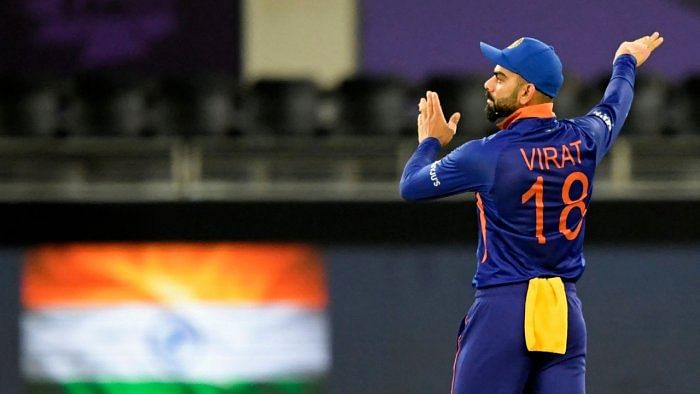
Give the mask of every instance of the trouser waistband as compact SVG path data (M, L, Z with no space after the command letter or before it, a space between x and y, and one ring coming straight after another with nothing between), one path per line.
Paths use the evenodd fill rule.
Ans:
M527 293L529 282L521 282L519 283L508 284L479 289L476 290L475 297L483 297L503 295L509 295L516 296L521 295L524 297ZM576 292L576 285L572 282L564 282L565 292L575 294Z

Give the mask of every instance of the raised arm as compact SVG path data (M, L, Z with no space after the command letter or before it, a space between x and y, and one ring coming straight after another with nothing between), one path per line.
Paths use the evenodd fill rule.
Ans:
M663 38L657 32L649 36L645 36L630 42L623 42L619 47L614 56L612 77L605 91L604 96L600 103L590 110L586 116L575 119L576 122L584 124L584 129L589 130L596 142L597 150L597 161L600 162L616 140L630 110L634 93L634 84L636 69L644 63L653 51L663 43Z
M439 197L430 186L436 187L440 185L440 181L436 179L435 168L436 164L430 169L441 147L449 143L455 134L460 117L460 113L453 113L448 123L445 119L437 93L427 90L426 96L421 98L418 105L419 113L417 120L418 140L419 146L405 166L400 185L400 192L403 199L414 200Z
M486 139L474 140L464 144L448 154L440 160L435 160L440 148L450 142L455 133L460 114L456 113L451 116L449 122L445 120L437 94L433 92L427 92L426 97L421 99L419 105L420 113L418 119L418 137L419 145L414 153L405 166L400 185L400 192L403 199L410 200L423 200L444 197L466 191L476 191L488 184L493 175L492 155L488 155L489 149Z

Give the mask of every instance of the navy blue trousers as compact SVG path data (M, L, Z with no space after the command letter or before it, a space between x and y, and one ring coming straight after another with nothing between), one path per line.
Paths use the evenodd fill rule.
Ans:
M573 283L565 283L568 305L568 332L566 353L562 355L542 352L529 352L526 347L524 333L524 314L527 283L522 283L477 290L475 300L459 328L457 351L454 364L452 388L452 394L520 394L524 393L553 394L585 394L586 329L580 301Z

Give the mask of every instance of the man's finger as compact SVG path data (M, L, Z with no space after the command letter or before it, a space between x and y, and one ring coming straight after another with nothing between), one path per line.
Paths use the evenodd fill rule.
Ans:
M419 116L425 116L426 106L426 100L425 98L421 98L418 105L419 111Z
M433 111L435 115L440 117L440 119L445 120L444 116L440 103L438 95L436 92L432 92L433 98Z
M647 45L649 41L649 36L644 36L632 41L631 44Z
M652 41L650 45L650 48L652 51L659 47L664 41L663 37L658 37Z
M451 116L448 123L448 127L456 133L457 125L461 117L461 115L458 111Z
M652 50L653 50L659 46L663 42L663 38L661 37L659 32L655 32L651 34L651 35L643 37L635 41L642 43Z
M430 118L433 114L432 96L430 91L426 91L426 100L427 100L425 108L425 117Z

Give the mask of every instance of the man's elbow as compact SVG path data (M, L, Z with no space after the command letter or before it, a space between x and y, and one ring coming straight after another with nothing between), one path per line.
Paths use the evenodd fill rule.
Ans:
M415 201L419 200L419 196L418 195L415 191L408 183L403 180L402 180L399 188L401 198L406 201Z
M400 193L401 198L405 201L412 202L417 201L418 199L418 198L410 193L403 190L401 190Z
M414 197L410 187L406 184L408 182L406 182L402 179L400 184L399 182L399 195L400 193L402 199L406 201L415 201L415 197Z

